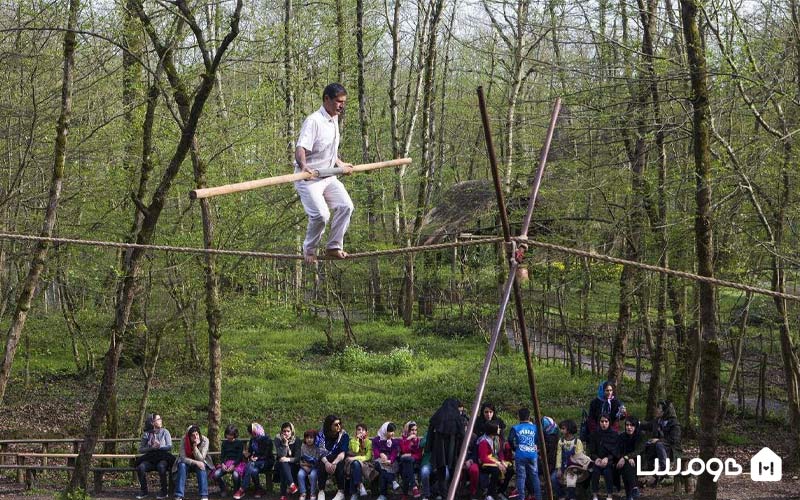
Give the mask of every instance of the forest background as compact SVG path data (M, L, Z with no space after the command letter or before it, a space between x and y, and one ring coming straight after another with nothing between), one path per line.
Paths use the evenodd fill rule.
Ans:
M796 1L631 2L481 1L185 2L69 2L2 2L0 17L0 119L0 231L136 243L298 253L306 218L290 185L190 202L189 189L290 173L293 145L302 119L320 106L322 87L337 80L349 90L348 109L342 119L342 158L357 163L412 156L412 166L357 175L345 181L357 207L346 248L376 250L500 233L475 89L484 86L512 223L518 229L555 96L564 100L530 237L788 293L797 294L798 153L795 144L800 102L800 41ZM7 236L0 240L0 319L7 333L0 382L0 399L13 383L68 366L39 360L68 359L74 370L97 380L79 472L101 432L119 433L119 418L131 409L116 405L118 368L138 367L144 390L134 413L141 422L161 358L207 376L207 429L214 443L222 421L225 341L252 307L296 315L301 335L323 334L319 353L338 356L364 341L357 324L417 327L416 331L454 337L477 335L491 327L505 270L502 249L490 245L321 266L318 274L294 260L266 260L20 241ZM573 374L583 370L622 381L627 359L642 397L642 414L651 415L659 397L677 401L686 427L697 431L702 456L713 456L730 395L737 392L738 408L785 425L794 458L800 448L800 367L795 346L798 324L796 301L708 286L558 252L529 252L525 306L540 349L552 347ZM698 498L711 498L713 486L701 479ZM522 334L508 321L508 348ZM403 347L376 343L373 351ZM21 342L24 362L13 362Z

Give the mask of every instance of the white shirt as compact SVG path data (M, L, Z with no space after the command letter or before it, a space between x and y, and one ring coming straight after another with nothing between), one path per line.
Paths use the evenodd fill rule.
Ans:
M322 105L318 110L307 117L304 121L301 128L296 146L306 149L306 162L307 168L312 170L335 167L338 151L340 137L338 123L338 116L331 117ZM295 169L299 172L299 166L295 161Z

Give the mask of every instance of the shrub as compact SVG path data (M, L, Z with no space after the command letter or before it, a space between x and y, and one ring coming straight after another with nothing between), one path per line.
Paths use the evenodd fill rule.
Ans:
M397 375L410 371L414 366L414 352L406 346L394 348L387 354L369 352L361 346L356 345L346 347L342 352L334 356L331 360L332 365L342 371L390 374Z

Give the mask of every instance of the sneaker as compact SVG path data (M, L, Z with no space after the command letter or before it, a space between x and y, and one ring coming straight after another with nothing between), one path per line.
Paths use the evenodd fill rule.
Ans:
M208 497L201 497L200 500L208 500Z
M161 493L155 497L158 500L164 500L169 498L169 495L166 493Z
M324 490L320 490L322 491L319 491L317 496L317 500L325 500L325 494ZM313 497L312 498L313 500Z
M307 498L305 493L303 493L299 496L299 500L306 500L306 498Z
M485 498L485 500L494 500L494 498L492 496L488 495Z
M291 495L295 494L298 490L298 488L295 483L292 483L288 488L288 494Z
M367 496L368 494L368 493L363 483L362 482L359 486L359 495L362 496Z
M509 499L513 499L519 497L519 493L517 489L515 488L514 488L509 492L508 497Z
M244 489L240 487L234 494L233 497L234 500L238 500L244 497L245 496L245 492Z
M344 498L345 496L343 491L342 490L338 490L336 494L333 498L333 500L344 500Z
M421 495L419 488L416 486L414 486L412 490L412 496L415 498L419 498Z
M376 499L379 500L387 500L387 497L385 495L381 495Z
M142 492L135 495L135 497L137 500L141 500L146 498L148 497L148 493L146 492Z
M609 495L606 500L613 500L613 496Z
M397 481L393 481L392 485L392 489L395 491L399 490L400 488L400 486L398 482Z
M633 487L631 491L631 497L634 499L638 499L640 496L640 491L638 487Z
M280 496L280 500L288 500L288 497L284 495L282 496Z

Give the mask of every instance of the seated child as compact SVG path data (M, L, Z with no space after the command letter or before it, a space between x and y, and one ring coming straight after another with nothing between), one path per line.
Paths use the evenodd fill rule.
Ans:
M559 426L562 436L557 445L556 451L555 470L551 476L551 481L555 495L559 498L565 497L572 500L576 499L576 489L577 477L569 472L568 466L572 457L577 454L584 455L584 445L577 435L577 425L575 421L568 419L561 422Z
M400 455L399 460L401 475L403 479L403 494L408 496L410 488L414 498L420 497L420 491L418 487L415 483L415 470L419 468L423 452L418 435L418 428L416 422L410 421L405 424L403 431L403 435L400 442Z
M251 480L254 484L256 489L256 496L262 496L264 493L260 486L259 475L263 472L267 472L272 470L274 465L273 444L272 440L266 435L265 431L261 425L254 422L248 427L248 431L251 437L243 453L244 456L247 461L247 465L242 480L241 486L234 495L233 499L238 500L243 498Z
M386 500L388 491L388 486L391 482L394 490L399 489L399 485L395 480L398 469L397 459L400 449L400 441L394 438L396 427L394 423L390 422L385 422L378 431L377 435L373 439L372 447L375 467L379 474L379 483L380 495L377 500Z
M319 446L315 444L317 433L314 429L305 431L300 451L300 458L297 483L300 493L299 500L307 500L307 492L309 500L316 500L317 496L317 489L318 465L322 455L322 451ZM309 482L309 489L307 490L306 483L307 478Z
M494 496L503 491L511 477L511 472L504 458L503 450L500 441L499 426L493 422L487 422L484 426L484 434L477 440L478 461L480 468L480 474L479 479L481 486L487 491L486 500L494 500Z
M352 494L350 500L357 500L357 496L367 496L368 493L363 483L371 481L374 477L375 473L372 463L373 456L372 451L372 442L368 435L368 429L365 423L359 423L356 427L356 434L355 439L351 439L346 461L346 472L350 475Z
M610 426L610 417L605 414L601 414L599 421L599 428L592 436L589 448L589 455L594 464L591 479L591 485L593 496L593 500L598 500L599 486L599 479L601 475L605 478L605 486L607 494L607 500L612 500L613 486L613 472L619 445L619 435Z
M639 497L640 493L638 488L636 467L637 457L643 454L645 445L643 437L640 432L640 425L638 419L633 416L629 416L625 419L624 432L619 435L619 450L617 454L618 458L616 465L616 470L622 477L626 493L626 500L632 500Z
M225 475L231 473L233 481L233 490L236 491L240 488L240 482L245 470L246 463L243 459L244 441L238 440L238 430L235 425L229 424L224 431L224 439L221 444L220 462L213 471L213 478L217 483L220 489L220 494L224 496L227 491L227 485L224 479Z
M294 479L297 474L300 452L301 440L296 438L294 426L291 422L286 422L282 424L280 433L275 436L274 441L274 446L276 454L276 466L280 479L280 490L281 500L287 500L287 494L292 495L298 490Z

